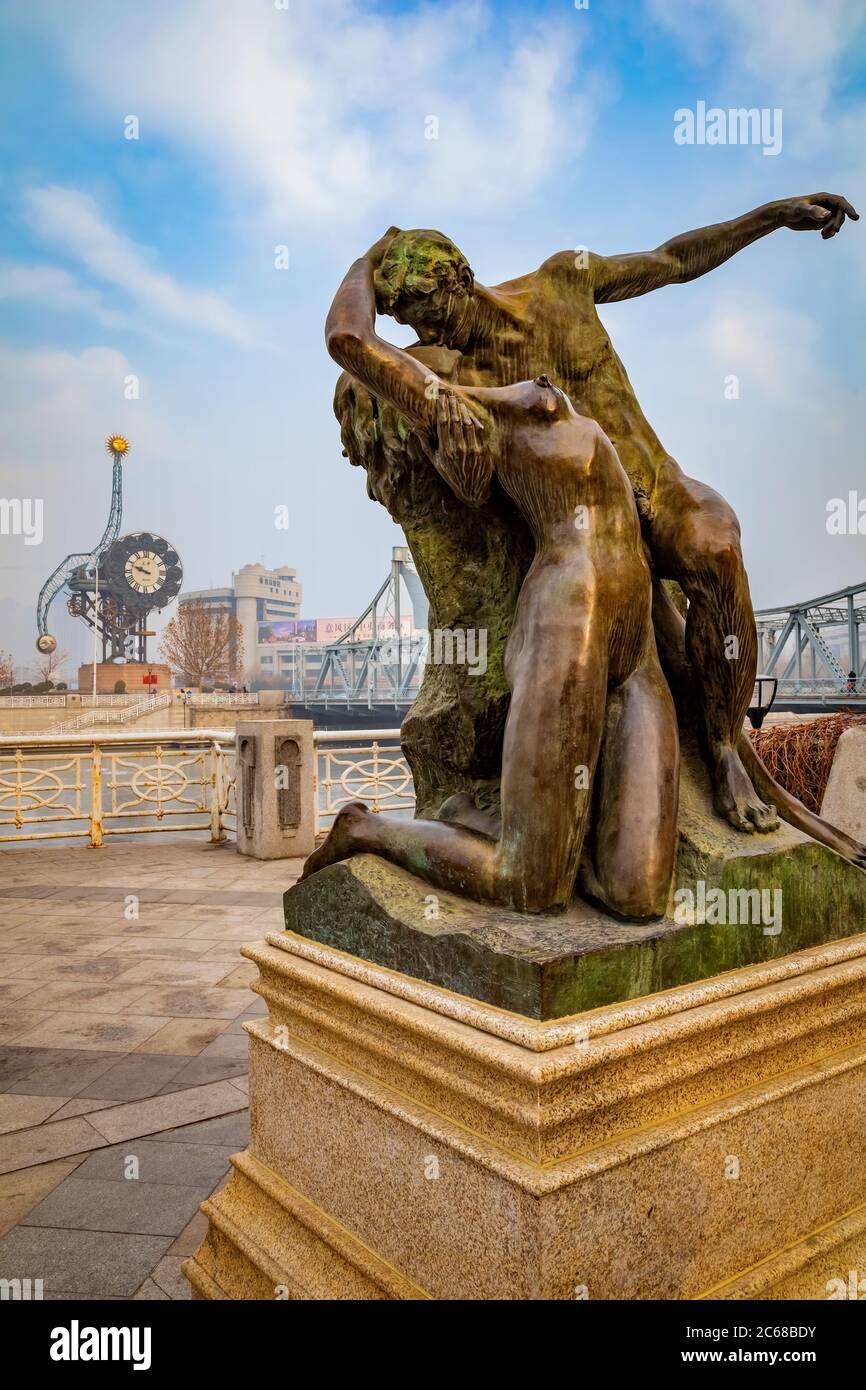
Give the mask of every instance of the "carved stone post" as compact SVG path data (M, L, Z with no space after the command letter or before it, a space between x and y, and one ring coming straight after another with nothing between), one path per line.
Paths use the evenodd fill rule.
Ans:
M315 756L312 721L299 720L257 720L240 720L237 725L237 839L239 852L260 859L306 857L314 848L315 826Z

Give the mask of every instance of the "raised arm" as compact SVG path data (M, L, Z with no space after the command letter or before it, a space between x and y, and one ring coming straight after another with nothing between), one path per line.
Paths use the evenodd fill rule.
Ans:
M488 447L484 448L483 408L470 406L462 391L442 381L435 373L407 353L378 336L374 329L376 312L374 278L378 246L351 266L333 301L326 322L325 335L329 354L346 370L376 396L384 400L426 435L437 469L459 498L471 505L481 505L488 497L493 468Z
M841 228L847 217L857 221L860 216L844 197L826 192L769 203L732 220L687 232L670 240L652 251L611 256L591 256L589 266L596 302L609 302L638 296L667 285L687 282L712 270L756 240L782 227L799 231L820 230L823 239L831 239Z
M389 403L417 427L433 430L436 421L435 402L442 383L431 371L409 355L378 336L375 330L374 264L365 256L353 263L337 291L326 321L325 334L328 351L341 367L362 382L371 392Z

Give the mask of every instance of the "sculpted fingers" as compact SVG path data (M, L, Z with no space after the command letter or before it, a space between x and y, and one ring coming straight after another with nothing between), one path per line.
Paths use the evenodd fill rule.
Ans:
M440 449L452 458L461 461L476 457L480 454L483 425L471 410L467 403L451 392L440 392L436 410Z

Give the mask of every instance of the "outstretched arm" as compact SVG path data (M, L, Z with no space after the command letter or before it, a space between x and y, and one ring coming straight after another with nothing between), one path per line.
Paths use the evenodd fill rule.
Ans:
M781 227L797 230L820 230L823 239L831 239L841 228L847 217L857 221L860 216L842 195L820 193L769 203L730 221L687 232L666 242L653 251L606 257L590 257L595 302L609 302L638 296L664 286L692 280L712 270L755 241Z

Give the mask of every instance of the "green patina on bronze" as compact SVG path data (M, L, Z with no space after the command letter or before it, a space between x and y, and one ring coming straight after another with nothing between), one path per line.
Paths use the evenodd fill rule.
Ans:
M703 855L693 846L684 846L676 882L694 887L696 868L710 889L745 890L779 886L783 897L782 929L777 935L765 934L762 922L741 924L681 924L669 917L649 924L622 923L578 900L561 916L529 916L481 905L443 893L437 894L438 918L425 917L430 888L412 875L373 856L361 855L327 868L285 894L286 930L418 979L531 1018L550 1020L687 984L865 930L861 871L794 831L795 842L784 849L722 860Z
M505 497L497 492L486 506L472 510L459 501L432 464L417 434L393 408L374 400L362 386L344 372L335 391L335 412L340 421L343 448L352 464L365 468L368 494L386 508L394 521L402 527L430 606L429 629L486 632L487 670L473 676L466 665L427 664L420 693L402 726L401 739L415 782L417 815L432 817L451 794L465 791L483 808L497 809L503 733L510 695L502 664L517 597L534 551L528 528ZM444 350L412 348L412 355L446 377L457 356Z

